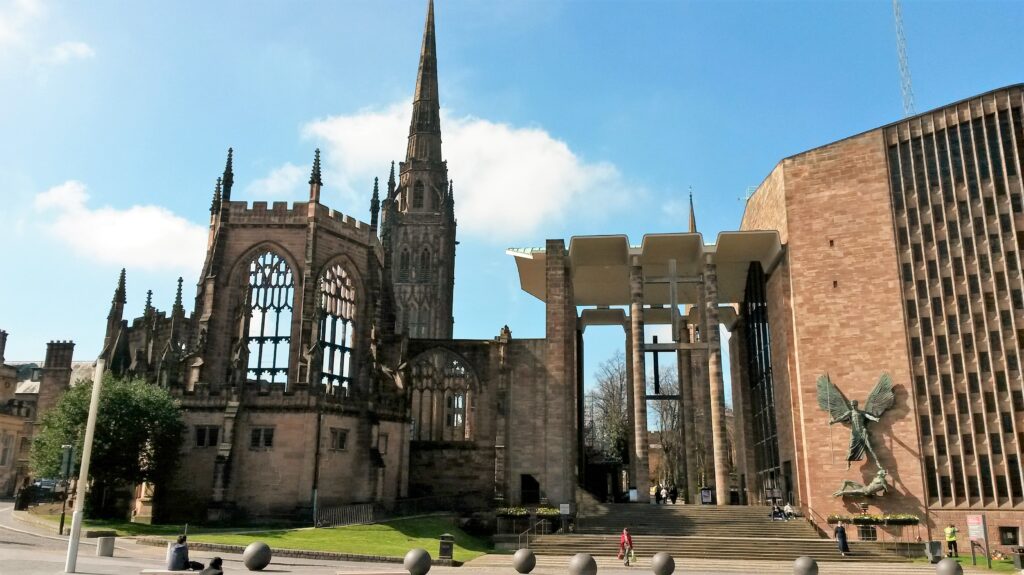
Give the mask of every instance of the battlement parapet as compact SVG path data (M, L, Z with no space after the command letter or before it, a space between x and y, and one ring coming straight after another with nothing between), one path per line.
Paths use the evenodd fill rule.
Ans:
M290 205L286 202L274 202L268 206L268 202L262 201L256 201L251 204L243 201L228 202L229 221L231 225L260 224L305 224L307 217L307 202L296 202Z

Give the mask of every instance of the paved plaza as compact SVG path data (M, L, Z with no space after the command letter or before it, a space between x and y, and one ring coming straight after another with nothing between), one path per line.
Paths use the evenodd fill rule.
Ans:
M13 518L11 503L0 503L0 575L50 575L62 572L68 538L46 533L37 525ZM80 550L77 572L92 575L117 575L139 573L142 569L163 568L164 552L161 548L137 544L131 538L119 538L113 558L95 557L95 545L85 540ZM400 570L400 566L394 563L350 562L281 558L273 561L264 573L290 573L310 575L334 575L338 573L368 573ZM689 560L677 562L677 573L710 575L719 574L757 573L763 575L793 573L790 562L723 561ZM922 564L905 564L821 563L819 572L824 575L893 575L934 573L934 567ZM509 555L486 555L459 567L434 567L430 573L440 575L515 575ZM649 559L641 558L638 565L628 568L610 557L598 558L599 573L650 573ZM538 575L562 575L567 572L568 557L540 556L534 573ZM225 573L248 573L237 554L218 553L224 560ZM191 553L194 560L206 563L217 553L197 551Z

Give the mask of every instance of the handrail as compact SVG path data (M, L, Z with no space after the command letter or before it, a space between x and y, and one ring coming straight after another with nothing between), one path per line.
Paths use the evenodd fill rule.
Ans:
M828 533L821 528L818 523L812 520L812 516L820 520L821 524L828 525L827 518L822 515L808 506L798 505L797 507L800 511L803 518L823 536L828 537Z
M528 529L523 532L519 534L518 539L519 548L529 548L529 536L530 532L534 531L538 526L542 524L546 524L548 518L540 518L532 525ZM524 535L526 538L525 546L524 547L523 540Z

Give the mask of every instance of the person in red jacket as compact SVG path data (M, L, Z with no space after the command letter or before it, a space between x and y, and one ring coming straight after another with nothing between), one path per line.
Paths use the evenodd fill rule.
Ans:
M619 558L624 559L624 565L629 566L630 562L633 557L633 541L629 532L628 528L624 528L620 537L619 550Z

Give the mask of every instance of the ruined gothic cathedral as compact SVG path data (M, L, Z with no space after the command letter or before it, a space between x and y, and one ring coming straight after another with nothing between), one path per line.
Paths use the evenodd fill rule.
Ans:
M512 340L507 326L492 340L452 340L456 234L454 190L442 152L433 6L431 2L424 31L405 161L393 166L383 195L375 181L368 225L320 203L322 185L319 150L312 166L308 202L234 202L232 152L213 195L206 259L198 281L193 313L186 315L181 284L171 313L155 310L148 300L141 317L125 321L125 277L122 271L108 319L103 357L114 374L139 376L168 389L180 400L187 428L179 470L171 483L157 488L155 514L166 520L305 516L314 507L360 502L390 504L402 498L459 496L464 506L487 506L497 498L516 503L572 501L577 453L575 409L578 382L569 376L575 332L539 340ZM147 506L136 503L136 513L148 514Z

